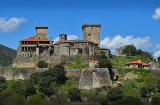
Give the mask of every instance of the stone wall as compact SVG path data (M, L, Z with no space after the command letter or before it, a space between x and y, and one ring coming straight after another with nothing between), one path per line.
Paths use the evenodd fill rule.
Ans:
M79 88L81 89L85 89L87 90L101 87L102 86L111 86L112 84L112 82L110 78L109 70L106 68L97 68L94 70L82 70L79 84Z
M32 72L35 70L31 69L28 69L22 68L20 69L1 69L0 72L0 76L2 76L6 78L6 80L18 80L19 79L24 80L30 78L30 75L34 73Z

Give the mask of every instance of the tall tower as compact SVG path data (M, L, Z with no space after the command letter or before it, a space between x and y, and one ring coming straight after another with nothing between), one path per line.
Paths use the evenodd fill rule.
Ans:
M48 27L46 26L38 26L34 29L36 29L36 36L37 40L47 40L48 38Z
M94 42L96 46L100 47L100 32L101 24L83 24L82 27L83 35L83 39L86 40Z

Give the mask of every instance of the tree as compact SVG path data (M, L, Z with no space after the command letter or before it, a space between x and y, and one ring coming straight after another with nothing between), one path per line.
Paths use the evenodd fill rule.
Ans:
M49 76L45 77L41 80L41 81L39 85L39 91L43 93L47 96L50 97L56 93L58 89L58 85L55 83L54 82L53 78Z
M140 93L142 97L146 97L147 92L148 92L146 87L140 87Z
M40 60L37 64L38 67L41 68L47 68L48 66L48 65L44 60Z
M1 92L8 87L7 86L7 85L5 77L0 76L0 92Z
M24 80L25 84L24 92L25 100L26 102L27 97L32 95L36 94L36 87L35 89L33 80L29 79L31 80Z
M127 96L123 97L123 98L118 100L111 103L110 105L144 105L139 98L137 98L130 96Z
M127 55L125 56L132 56L130 55L135 56L137 52L137 51L136 47L132 44L130 45L125 45L127 46L123 49L122 53L125 54Z
M160 97L158 96L153 96L152 98L151 105L159 105L160 103Z
M160 56L158 57L157 58L157 59L160 64Z
M49 73L46 73L54 79L54 82L58 83L62 84L60 83L65 83L66 79L67 81L66 72L63 65L61 64L57 64L59 65L55 65L54 68L51 68L47 71L45 71Z
M160 94L160 78L158 78L158 80L156 82L156 86L158 90L157 90Z
M98 67L101 68L112 68L112 66L111 62L107 59L101 59L103 60L99 60Z
M111 101L115 101L119 99L122 99L123 95L123 93L122 89L117 87L118 88L112 88L108 91L107 95L107 99L111 102Z
M25 80L21 81L16 81L16 82L12 84L12 91L13 93L21 95L25 97L25 101L29 95L30 96L34 94L36 94L36 90L34 86L34 82L31 80Z
M68 95L70 100L73 101L81 101L80 93L80 89L79 89L75 87L74 88L68 89Z

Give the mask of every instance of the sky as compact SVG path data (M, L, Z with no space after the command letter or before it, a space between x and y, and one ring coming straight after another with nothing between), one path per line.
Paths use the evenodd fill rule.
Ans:
M48 36L52 37L53 41L57 41L59 34L67 34L69 39L83 39L82 34L82 28L81 28L83 24L101 24L100 37L100 43L102 48L107 48L111 50L112 54L116 54L116 48L126 45L131 44L135 45L137 49L141 49L144 51L152 52L155 58L160 56L160 0L0 0L0 44L2 44L16 50L19 44L20 40L31 37L36 35L35 26L48 26Z

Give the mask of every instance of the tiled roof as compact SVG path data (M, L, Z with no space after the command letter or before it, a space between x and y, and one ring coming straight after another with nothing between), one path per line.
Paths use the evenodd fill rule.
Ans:
M143 66L150 66L144 62L141 62L141 60L138 60L134 61L125 63L128 65L129 64L141 64Z
M98 64L98 61L96 60L92 60L88 61L96 64Z
M36 36L35 36L22 40L19 41L50 41L48 40L37 40Z
M90 42L94 43L92 41L84 40L65 40L63 41L58 41L54 43L56 45L62 43L74 43L79 42L77 43Z

